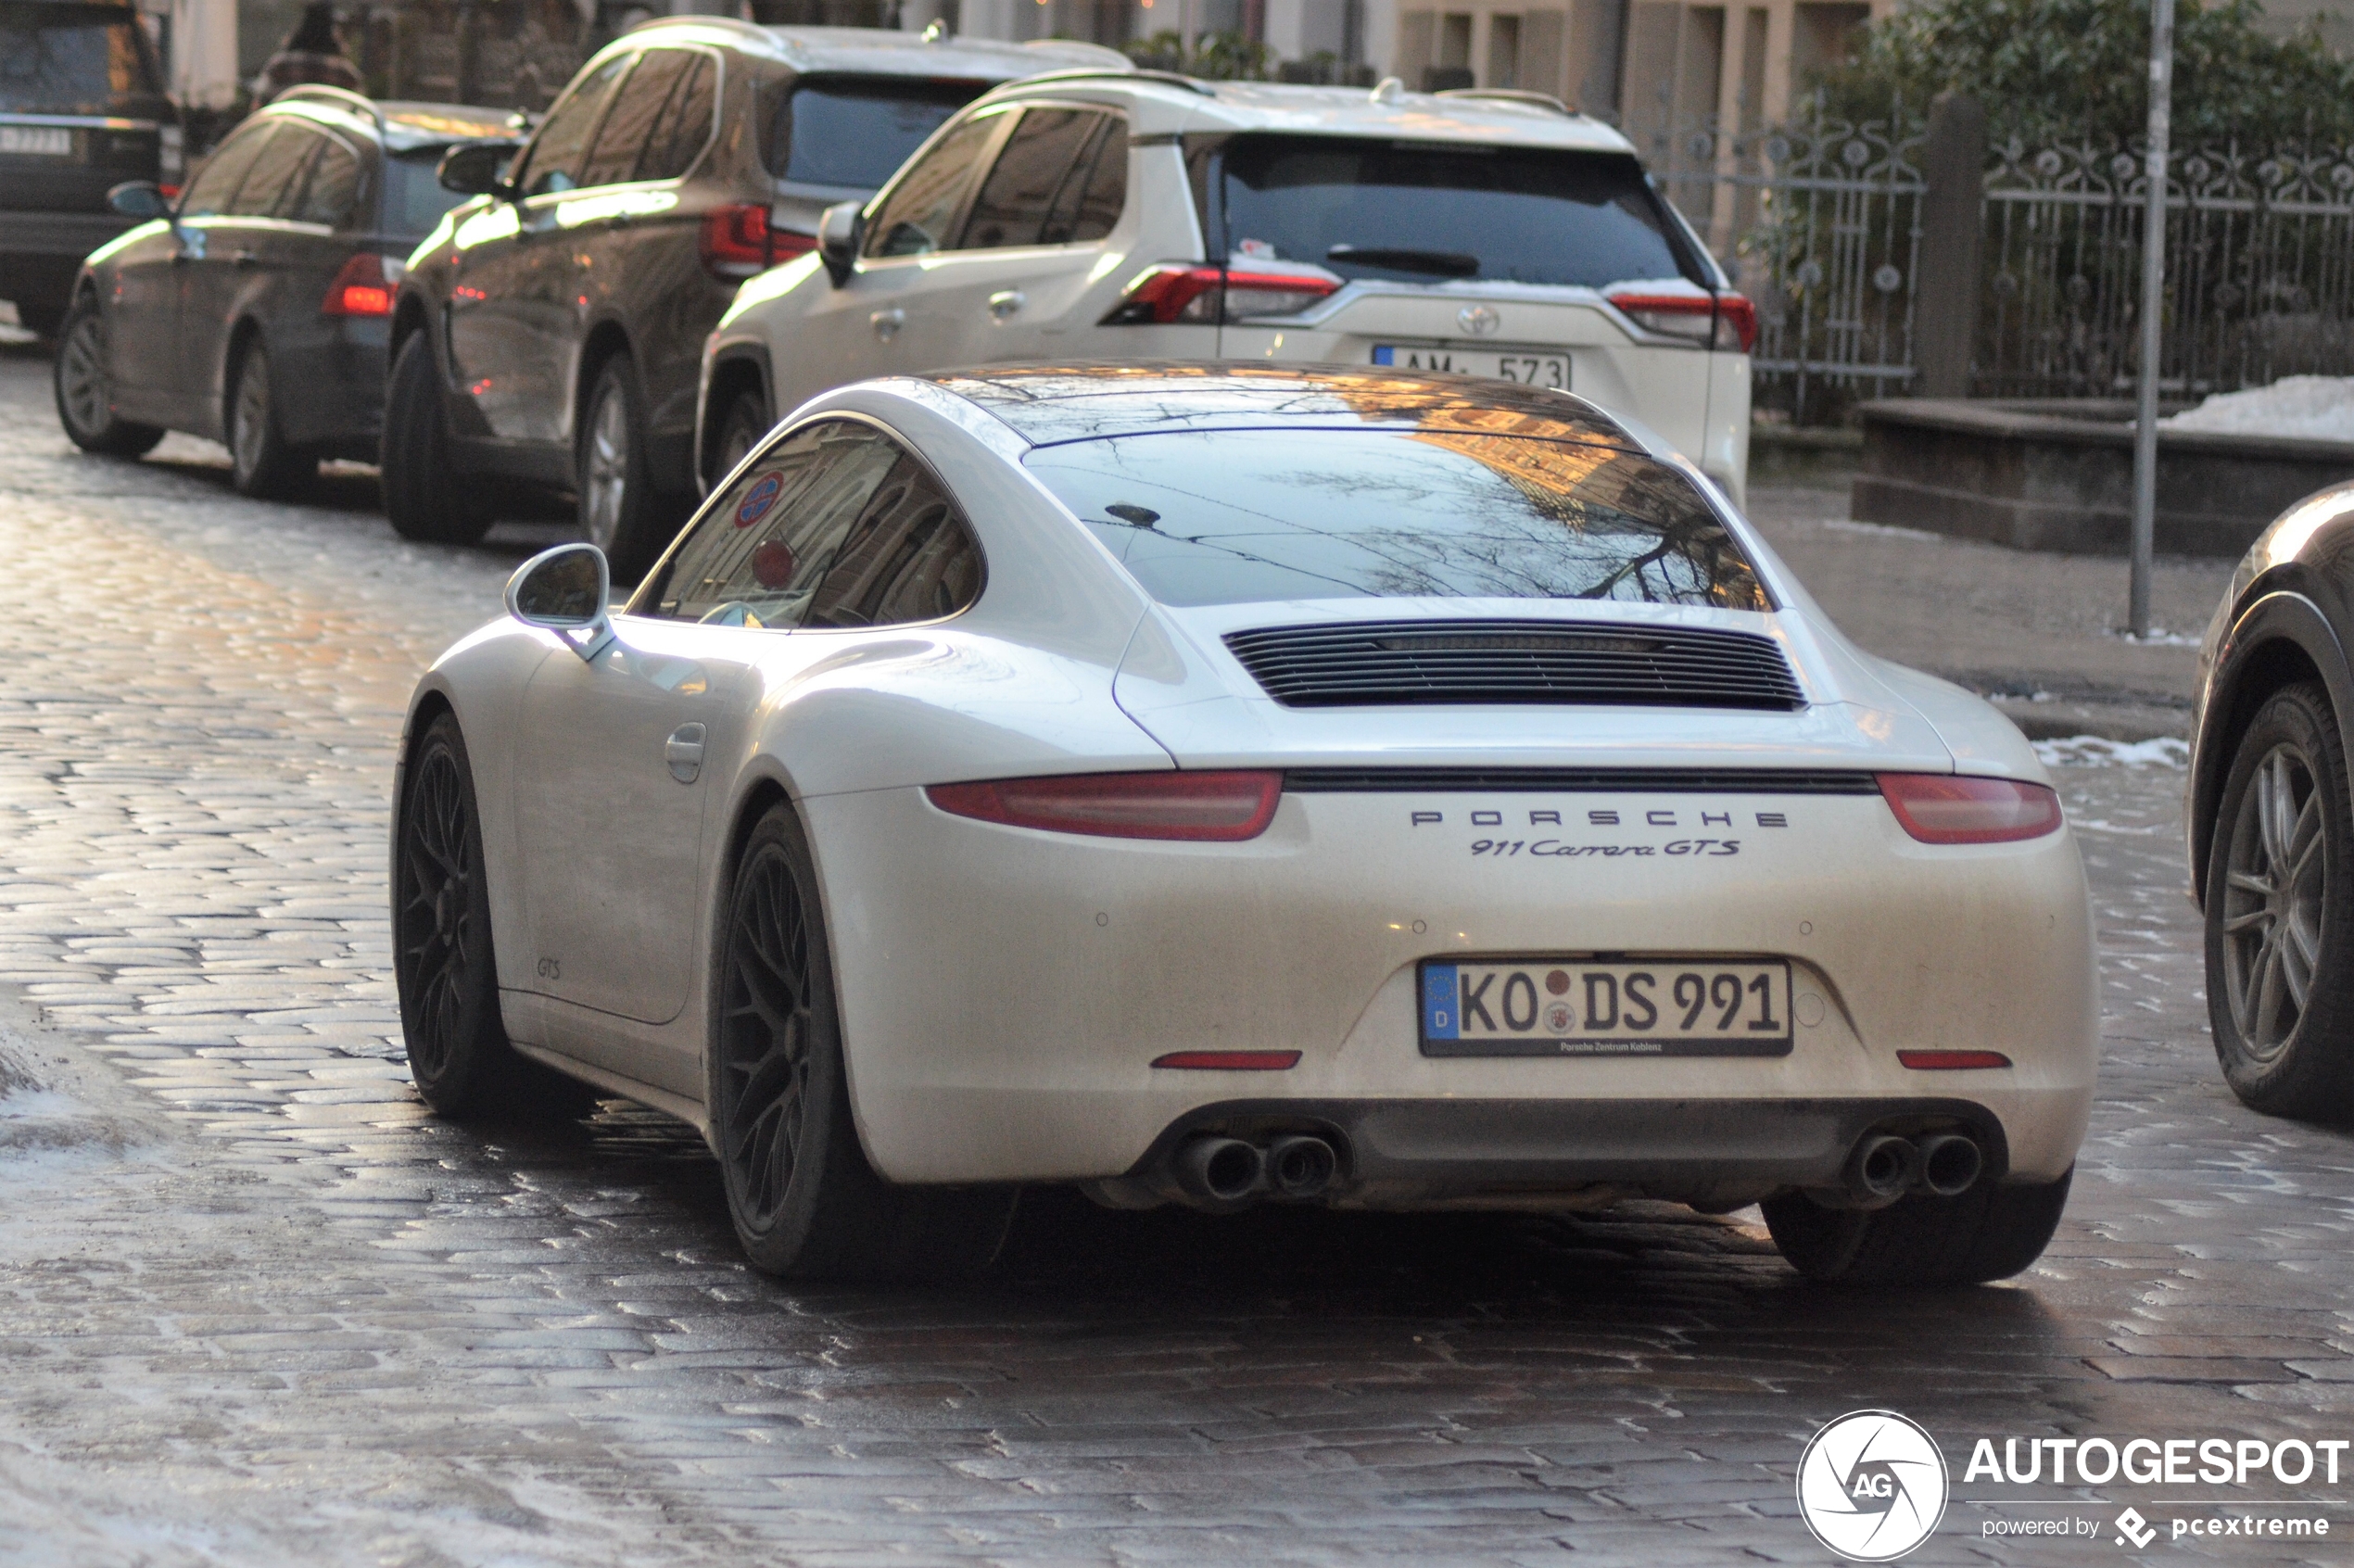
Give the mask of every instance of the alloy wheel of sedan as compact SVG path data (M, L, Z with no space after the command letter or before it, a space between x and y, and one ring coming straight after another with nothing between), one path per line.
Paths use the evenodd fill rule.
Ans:
M590 424L583 475L583 516L589 540L611 553L622 529L628 498L629 424L626 395L616 383L608 382L595 407Z
M2231 830L2222 921L2227 996L2246 1050L2259 1061L2273 1059L2293 1033L2308 1005L2319 955L2326 888L2322 803L2310 762L2297 746L2284 742L2273 746L2259 762Z
M723 980L719 1035L724 1148L745 1221L757 1231L770 1228L780 1215L803 1149L810 1110L810 1081L815 1030L809 927L803 900L785 854L772 846L751 860L741 873Z
M95 310L77 311L59 351L57 380L60 401L66 411L70 433L95 433L105 429L110 419L112 397L104 366L103 325Z
M238 474L256 474L263 465L272 431L272 415L265 359L257 351L249 354L237 384L231 422L231 451Z

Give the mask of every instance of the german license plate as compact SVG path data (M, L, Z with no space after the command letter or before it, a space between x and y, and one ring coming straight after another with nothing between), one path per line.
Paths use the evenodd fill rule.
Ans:
M1371 363L1411 371L1477 375L1567 391L1571 385L1571 356L1565 352L1496 350L1474 351L1394 345L1375 345Z
M72 136L70 129L62 127L0 125L0 155L18 155L71 157L73 150Z
M1536 959L1532 960L1425 962L1420 967L1420 1049L1425 1056L1774 1056L1791 1051L1790 966L1778 961Z

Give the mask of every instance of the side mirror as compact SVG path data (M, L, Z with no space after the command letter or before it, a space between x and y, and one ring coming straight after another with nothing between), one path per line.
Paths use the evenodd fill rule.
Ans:
M844 286L851 278L864 235L863 204L857 201L846 201L827 207L820 216L817 232L817 250L835 287Z
M585 661L592 659L614 639L609 618L611 586L608 563L602 551L592 544L572 543L552 548L525 562L510 578L503 592L507 613L526 626L552 630Z
M141 221L170 217L171 205L155 183L146 181L130 181L114 185L108 193L108 205L118 214Z
M436 178L443 188L462 196L471 196L487 194L505 194L504 170L516 150L513 144L502 142L475 142L454 145L444 153L437 167Z

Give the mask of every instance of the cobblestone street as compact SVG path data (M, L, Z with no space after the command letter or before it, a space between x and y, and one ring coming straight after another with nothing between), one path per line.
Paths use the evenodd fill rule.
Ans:
M1847 1410L1891 1407L1927 1426L1953 1468L1954 1504L1915 1562L2354 1561L2354 1473L2335 1485L2059 1488L1963 1480L1978 1437L2354 1438L2354 1138L2245 1111L2216 1071L2179 846L2180 768L2088 747L2059 776L2097 896L2107 1000L2103 1089L2066 1221L2042 1263L2006 1286L1913 1296L1810 1289L1776 1255L1754 1211L1713 1220L1663 1205L1587 1220L1108 1213L1053 1194L1025 1202L1007 1257L973 1286L922 1292L787 1289L742 1265L701 1141L675 1122L616 1105L562 1131L460 1130L426 1117L401 1062L385 927L386 802L402 704L422 665L497 608L505 575L558 531L506 525L471 551L406 546L388 532L363 471L330 471L309 506L239 499L218 449L176 437L139 464L81 457L57 431L43 360L0 362L0 1564L181 1564L1184 1563L1829 1562L1798 1519L1791 1481L1808 1435ZM2129 1502L2153 1519L2285 1499L2333 1521L2326 1542L2172 1539L2122 1551L2105 1525ZM2104 1530L2077 1542L1987 1537L1987 1521L2032 1518L2074 1497Z

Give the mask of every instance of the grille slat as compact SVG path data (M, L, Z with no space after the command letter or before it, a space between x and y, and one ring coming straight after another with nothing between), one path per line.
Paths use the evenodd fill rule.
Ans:
M1451 622L1383 622L1259 628L1226 634L1224 643L1270 696L1287 706L1511 703L1659 705L1791 711L1807 705L1803 689L1778 643L1764 635L1710 628L1657 628L1554 622L1466 620Z

